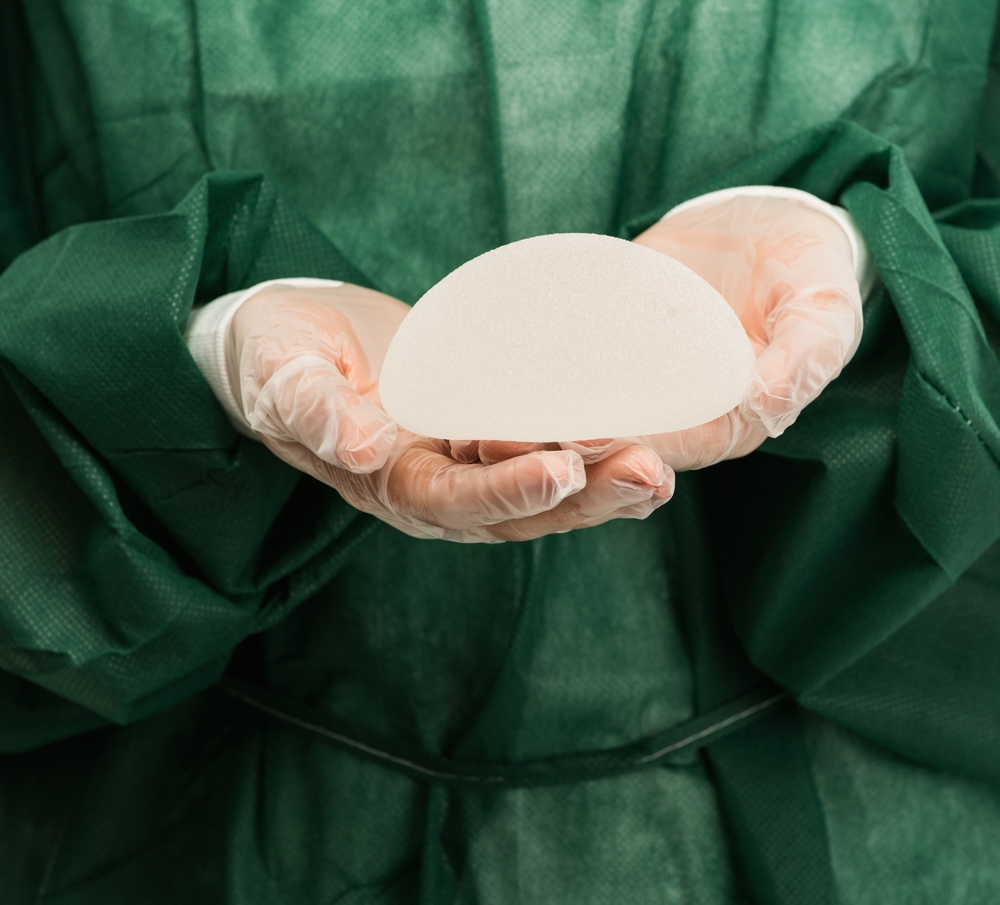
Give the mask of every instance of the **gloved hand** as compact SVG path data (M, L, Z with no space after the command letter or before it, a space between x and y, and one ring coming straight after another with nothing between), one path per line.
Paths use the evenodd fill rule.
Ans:
M691 268L720 292L738 315L757 356L751 388L738 409L704 427L661 437L671 451L677 450L690 461L745 454L769 436L777 437L795 421L801 411L837 376L856 351L863 329L862 305L851 244L842 226L829 215L788 198L738 195L715 203L682 210L661 220L635 239L636 243L661 251Z
M674 474L647 447L626 448L588 468L575 451L538 451L493 465L456 463L445 441L416 435L393 423L381 409L376 382L389 342L409 309L405 304L379 293L348 284L329 288L267 287L246 300L235 313L226 336L227 368L233 393L253 431L279 457L333 487L352 505L415 537L491 543L527 539L595 525L616 517L643 518L672 495Z
M713 286L738 314L757 356L752 384L740 407L707 424L675 433L546 444L454 443L453 454L459 461L495 461L506 455L561 448L579 452L586 462L596 462L624 447L640 444L651 448L675 471L703 468L720 461L749 454L768 437L778 437L839 373L857 349L862 331L862 306L851 243L839 222L822 212L781 197L731 196L720 201L677 211L652 226L633 241L664 253L688 266Z

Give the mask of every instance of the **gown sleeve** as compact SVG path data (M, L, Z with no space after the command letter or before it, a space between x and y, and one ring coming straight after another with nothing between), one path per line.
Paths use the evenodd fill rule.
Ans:
M3 420L0 474L0 702L9 686L7 716L22 726L20 708L35 706L42 688L45 706L77 705L65 722L48 728L46 738L70 732L92 716L123 723L165 707L215 681L235 644L272 623L332 575L345 552L370 523L335 493L277 459L260 444L236 433L190 353L183 335L194 305L291 273L366 285L366 279L258 174L220 171L205 176L176 208L162 214L91 222L70 227L26 250L0 276L0 404ZM30 747L33 739L20 733L11 746ZM0 705L0 746L6 712Z
M678 482L678 496L695 492L709 520L716 574L708 578L726 615L701 606L688 614L694 638L709 637L728 622L733 644L695 652L703 707L719 703L740 686L725 678L737 649L755 669L789 690L801 705L891 750L925 764L995 781L1000 778L997 649L1000 621L1000 348L1000 205L994 192L933 212L900 146L843 119L802 133L787 142L761 152L692 191L689 198L724 189L760 185L797 189L846 209L863 237L881 281L865 304L865 333L854 359L784 436L766 442L755 455L716 466ZM622 234L631 238L686 198L680 197L626 226Z

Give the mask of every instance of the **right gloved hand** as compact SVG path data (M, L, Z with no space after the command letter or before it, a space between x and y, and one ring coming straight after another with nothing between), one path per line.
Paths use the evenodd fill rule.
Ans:
M575 450L537 451L492 464L461 464L450 457L448 441L415 435L392 422L381 408L376 380L391 339L409 308L391 297L350 284L327 288L302 288L279 284L265 288L245 301L233 316L226 339L227 366L233 393L253 431L278 457L336 489L348 503L415 537L489 543L528 539L597 525L617 517L644 518L673 495L674 474L653 451L643 446L630 446L591 466Z

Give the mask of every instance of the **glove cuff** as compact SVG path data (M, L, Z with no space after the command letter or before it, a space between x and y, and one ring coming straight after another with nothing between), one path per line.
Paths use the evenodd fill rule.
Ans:
M233 394L228 367L226 349L228 331L234 315L241 305L264 288L279 284L302 288L331 288L343 285L341 281L306 278L287 278L265 281L246 289L224 295L203 306L193 309L186 326L184 339L195 362L236 430L247 437L257 439L244 413L242 404Z
M661 220L695 208L741 196L782 198L823 213L832 218L840 225L847 237L851 249L854 271L863 303L871 294L879 277L869 247L850 213L843 208L828 203L810 193L789 187L765 186L738 186L707 193L688 200L668 211Z

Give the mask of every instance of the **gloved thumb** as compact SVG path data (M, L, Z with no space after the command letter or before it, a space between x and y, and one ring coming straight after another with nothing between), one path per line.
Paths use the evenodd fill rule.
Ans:
M745 418L772 437L777 437L795 421L801 411L838 375L857 347L862 327L861 303L855 286L853 292L831 290L824 287L807 292L780 305L775 312L769 343L755 362L753 382L741 408Z
M253 403L248 420L253 431L282 442L289 440L300 443L322 460L357 473L368 474L383 467L397 437L397 426L385 413L355 390L347 379L334 368L326 358L317 354L298 355L275 371L263 386Z

